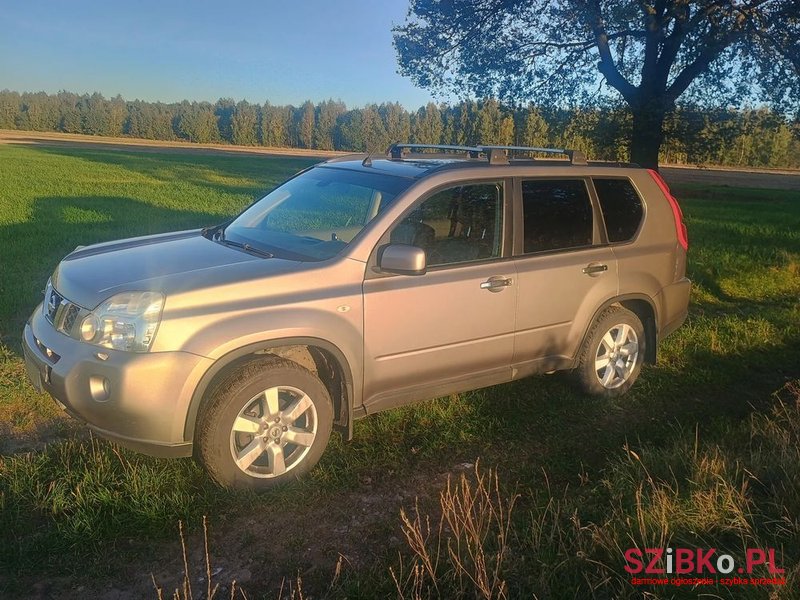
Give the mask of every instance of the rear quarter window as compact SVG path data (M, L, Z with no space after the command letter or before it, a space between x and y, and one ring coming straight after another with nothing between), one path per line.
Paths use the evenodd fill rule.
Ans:
M639 194L628 179L606 179L594 178L593 182L598 196L609 242L623 242L631 240L636 234L643 217L643 204Z

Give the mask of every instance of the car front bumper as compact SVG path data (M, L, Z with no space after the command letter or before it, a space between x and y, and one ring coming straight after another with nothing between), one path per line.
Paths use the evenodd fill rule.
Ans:
M187 412L191 397L199 378L212 363L210 359L186 352L135 353L118 351L83 343L57 331L45 317L39 305L24 328L23 347L26 369L34 387L49 394L70 415L84 422L99 435L142 453L163 457L191 456L193 441L184 439Z

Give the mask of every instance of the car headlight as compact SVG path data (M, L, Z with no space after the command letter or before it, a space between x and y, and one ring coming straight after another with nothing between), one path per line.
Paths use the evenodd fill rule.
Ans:
M83 318L77 333L83 341L97 345L117 350L137 352L147 352L151 345L161 318L164 296L158 292L125 292L116 295L105 301Z

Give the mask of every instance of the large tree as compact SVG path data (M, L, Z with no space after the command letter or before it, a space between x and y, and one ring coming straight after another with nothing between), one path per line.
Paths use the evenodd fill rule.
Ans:
M433 91L485 97L494 96L514 103L531 101L563 105L567 102L589 103L608 96L609 87L630 107L633 123L630 145L631 161L656 168L665 119L681 96L716 104L771 102L780 107L796 106L800 95L800 0L620 0L603 2L596 0L411 0L407 21L393 31L401 71L418 85Z

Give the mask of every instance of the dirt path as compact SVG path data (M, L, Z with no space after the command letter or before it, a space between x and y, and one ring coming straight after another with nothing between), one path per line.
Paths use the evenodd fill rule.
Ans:
M263 506L256 512L247 514L228 512L208 517L208 559L212 575L212 584L221 586L215 598L230 598L233 582L251 598L291 597L288 593L297 588L298 576L305 594L311 591L317 598L338 577L347 577L356 571L389 568L401 550L407 549L401 528L400 511L413 515L417 507L436 524L439 494L447 485L448 477L457 482L461 475L474 476L474 464L463 463L432 472L420 472L403 478L374 484L368 477L362 480L357 488L343 493L329 494L304 502L301 497L291 514L272 512ZM26 577L23 583L31 592L23 597L35 599L82 600L87 597L102 600L133 600L158 597L153 581L168 599L184 585L184 562L176 524L173 540L153 543L146 539L126 540L132 554L148 557L114 565L111 576L90 579L79 576L51 577L41 580ZM201 523L191 523L193 532L185 537L190 582L194 598L206 598L206 552ZM281 588L285 594L276 595Z
M248 155L317 158L323 159L348 154L347 152L285 148L236 146L223 144L201 144L177 141L150 140L131 138L120 138L60 133L0 130L0 144L14 144L56 146L76 148L82 147L94 149L165 153L183 153L192 152L215 155Z
M717 168L705 168L662 166L659 170L669 184L698 184L767 189L800 190L800 172L796 171L776 170L740 170Z

